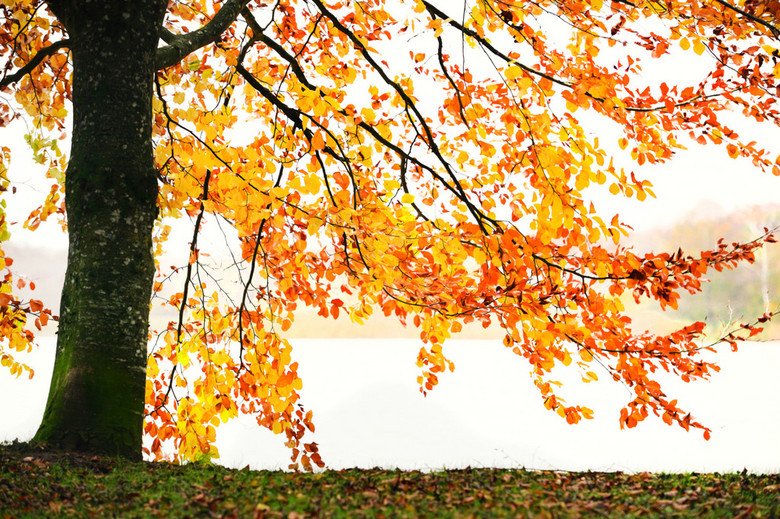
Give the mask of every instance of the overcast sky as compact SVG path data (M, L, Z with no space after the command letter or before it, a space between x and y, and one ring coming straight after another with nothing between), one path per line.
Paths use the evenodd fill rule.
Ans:
M627 471L717 472L740 471L775 473L780 469L780 414L774 411L780 407L780 342L746 344L735 354L727 350L716 356L723 369L711 382L684 383L665 376L664 389L713 431L711 441L704 441L700 431L670 427L652 416L633 430L621 430L618 425L619 409L631 398L627 389L603 376L598 383L583 384L576 369L556 368L553 375L564 384L560 392L570 402L593 408L596 418L572 426L545 408L528 372L528 363L502 346L499 340L449 341L444 350L457 366L455 372L442 374L439 385L425 398L417 391L415 358L420 343L409 339L364 340L358 339L293 340L293 355L304 383L301 397L305 406L314 411L315 437L328 468L381 467L425 470L487 466L537 469ZM32 381L0 373L0 441L32 437L41 419L50 375L52 338L48 338L43 348L35 353L33 362L40 372ZM222 456L220 463L236 468L277 469L287 466L289 454L281 439L247 419L235 419L220 427L216 444Z

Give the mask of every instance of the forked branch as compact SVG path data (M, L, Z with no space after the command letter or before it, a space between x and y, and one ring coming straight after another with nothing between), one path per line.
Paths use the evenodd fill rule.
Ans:
M217 40L220 36L236 19L249 0L227 0L211 20L204 26L190 33L178 35L173 35L170 31L162 30L160 37L169 44L158 49L156 59L156 69L160 70L173 66L189 54Z

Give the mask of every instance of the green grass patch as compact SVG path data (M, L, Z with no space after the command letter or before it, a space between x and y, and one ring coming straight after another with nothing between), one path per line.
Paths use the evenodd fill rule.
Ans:
M638 474L478 469L429 472L386 470L359 470L327 471L314 474L271 471L234 470L214 465L193 464L182 466L160 463L133 463L109 458L48 452L14 445L0 447L0 517L286 517L485 517L638 516L777 517L780 500L780 475L718 474Z

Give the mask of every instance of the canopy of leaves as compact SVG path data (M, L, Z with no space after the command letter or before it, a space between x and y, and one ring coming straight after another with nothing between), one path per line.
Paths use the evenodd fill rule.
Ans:
M156 159L160 175L158 256L176 218L195 218L189 261L182 265L159 265L155 301L174 308L178 317L152 335L147 386L146 451L155 458L193 459L216 456L215 427L240 413L252 414L260 425L286 435L294 463L321 464L315 443L302 443L306 431L314 431L312 416L298 399L302 383L284 335L300 306L315 307L321 315L359 321L378 311L418 328L424 345L417 358L422 392L429 391L452 365L445 356L445 340L468 323L497 324L505 330L504 344L527 362L545 406L571 423L593 416L589 408L559 399L549 373L558 363L579 370L586 380L597 380L599 372L627 386L633 395L620 414L621 424L631 428L652 413L668 423L710 431L668 397L652 374L658 370L674 372L685 381L708 377L717 367L699 359L701 322L663 336L633 329L619 298L626 293L674 309L682 291L698 292L705 274L751 260L769 233L748 244L722 244L698 254L637 254L620 245L629 229L616 217L601 215L587 197L593 188L640 200L653 195L650 182L635 173L637 166L667 162L688 140L725 147L730 156L750 158L756 167L779 175L778 158L725 123L735 114L776 126L779 67L775 2L575 0L445 2L374 0L192 0L171 3L162 29L154 112ZM55 186L25 224L32 229L52 215L62 216L66 157L58 149L70 105L68 34L41 0L0 1L0 125L24 116L33 122L28 141ZM38 301L20 302L13 294L11 260L0 254L6 274L0 291L1 363L21 371L11 352L29 348L31 313L43 325L50 314ZM229 223L240 242L230 273L209 271L197 238L203 218ZM703 73L692 78L676 71L646 78L641 68L657 63L703 63ZM0 187L8 193L8 148L0 156ZM233 293L223 281L230 274L240 286ZM8 238L4 221L0 219L0 240Z

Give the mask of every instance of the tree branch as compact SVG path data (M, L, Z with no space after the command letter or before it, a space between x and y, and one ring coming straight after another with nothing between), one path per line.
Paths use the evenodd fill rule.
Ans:
M432 131L416 104L405 90L396 82L391 79L387 73L371 55L366 47L353 32L348 29L341 22L320 0L313 0L313 2L324 16L328 19L335 28L349 39L355 48L380 76L385 83L396 91L399 97L403 100L406 107L413 112L425 136L426 144L450 177L454 191L459 199L464 202L475 221L485 235L492 233L486 226L486 222L496 225L495 221L484 214L469 198L448 161L442 155ZM411 115L408 119L410 123L416 127Z
M769 29L775 38L780 38L780 29L765 21L743 10L738 7L727 2L723 0L715 0L720 4L728 9L738 13L756 23L764 26Z
M54 54L62 48L69 47L70 43L70 39L63 39L39 50L33 58L25 65L14 73L7 76L0 80L0 89L4 88L12 83L16 82L34 69L46 58Z
M172 44L178 36L163 26L161 26L159 30L159 38L168 44Z
M190 33L173 36L169 31L161 31L161 38L170 44L157 50L156 69L160 70L173 66L189 54L217 40L222 33L234 22L243 8L247 5L249 0L227 0L211 20L204 26Z
M296 76L305 86L311 90L317 89L307 78L303 69L293 55L286 51L283 46L265 34L255 18L252 14L249 8L245 7L242 11L242 16L252 30L253 38L261 42L273 50L285 60L289 64Z
M472 38L493 54L510 64L515 64L530 74L544 78L563 87L572 88L572 84L526 65L510 57L502 52L488 41L472 30L467 28L426 0L423 0L423 3L430 14L435 18L439 18L449 25L455 28L463 34Z

